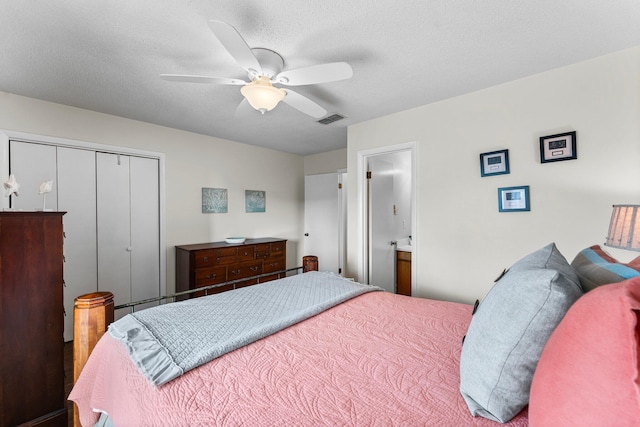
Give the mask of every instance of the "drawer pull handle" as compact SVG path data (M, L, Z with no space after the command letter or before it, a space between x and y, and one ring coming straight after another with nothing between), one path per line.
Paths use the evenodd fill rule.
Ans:
M211 275L207 275L206 278L208 279L212 279L216 277L216 274L209 274Z
M258 271L258 267L256 266L254 267L250 267L250 270L254 271Z
M206 257L203 257L203 261L206 262L208 262L208 257L204 256Z
M241 270L235 270L231 271L231 273L235 275L239 274Z

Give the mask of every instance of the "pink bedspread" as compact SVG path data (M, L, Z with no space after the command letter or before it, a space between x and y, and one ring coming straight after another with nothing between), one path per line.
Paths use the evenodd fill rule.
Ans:
M382 292L373 292L355 298L316 316L210 362L158 388L150 385L131 362L122 345L106 334L97 345L69 398L79 405L82 424L88 426L96 422L99 415L94 410L106 412L117 426L287 426L298 425L498 426L492 421L471 416L459 392L459 361L461 342L471 318L471 306L400 296ZM508 426L528 426L526 409L508 424Z

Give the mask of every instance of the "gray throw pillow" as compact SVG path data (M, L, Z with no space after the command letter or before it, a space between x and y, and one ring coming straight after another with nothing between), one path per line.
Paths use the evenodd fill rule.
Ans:
M464 341L460 361L460 390L472 414L501 422L507 422L521 411L528 403L532 377L544 345L569 308L583 294L577 275L553 242L515 263L496 283L484 299L473 316Z

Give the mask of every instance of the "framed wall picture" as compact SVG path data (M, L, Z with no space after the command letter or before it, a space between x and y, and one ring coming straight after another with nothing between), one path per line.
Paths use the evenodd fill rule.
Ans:
M530 211L530 207L529 186L518 186L514 187L510 187L498 188L499 212L507 212Z
M481 176L484 177L493 175L508 174L510 173L509 166L508 149L484 153L480 153L480 164Z
M245 211L248 213L254 213L258 212L261 213L265 212L266 208L266 191L245 190Z
M202 188L202 213L227 213L228 209L228 202L227 189L213 188Z
M577 152L576 131L575 131L553 135L540 137L540 155L541 163L545 163L566 160L577 159Z

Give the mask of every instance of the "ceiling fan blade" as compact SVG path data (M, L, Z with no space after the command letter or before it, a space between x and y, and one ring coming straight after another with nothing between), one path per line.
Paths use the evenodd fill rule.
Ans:
M160 74L161 78L168 81L182 82L199 83L208 83L228 85L244 85L248 83L240 79L222 78L206 76L190 75L164 74Z
M351 78L353 75L352 67L346 62L329 63L321 64L284 71L279 74L274 78L274 82L291 86L315 84L342 80Z
M281 101L300 111L312 117L316 118L320 118L326 115L327 111L322 107L313 101L306 97L298 93L288 89L283 89L287 94Z
M262 67L246 42L234 27L222 21L211 20L207 22L214 34L233 58L237 61L239 65L252 75L262 75Z

